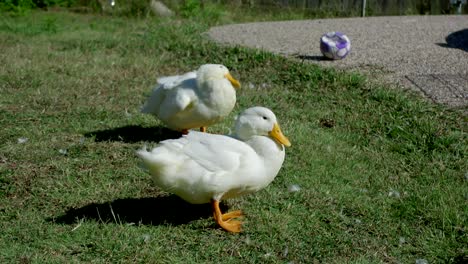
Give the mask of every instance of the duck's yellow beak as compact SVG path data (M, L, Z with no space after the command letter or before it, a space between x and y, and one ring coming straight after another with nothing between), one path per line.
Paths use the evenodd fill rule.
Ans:
M240 82L234 78L232 76L230 73L226 73L225 76L231 83L235 88L240 88L241 86Z
M275 123L273 127L272 131L269 132L269 136L276 140L278 143L282 144L287 147L290 147L291 145L290 141L284 136L282 132L278 123Z

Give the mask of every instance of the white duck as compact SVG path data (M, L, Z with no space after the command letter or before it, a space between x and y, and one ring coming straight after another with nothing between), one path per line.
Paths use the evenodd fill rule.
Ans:
M205 132L207 126L211 125L218 122L229 114L235 105L236 99L236 92L234 88L240 88L240 84L237 80L233 78L229 71L224 65L214 64L206 64L201 66L198 70L181 75L159 78L158 85L153 91L151 95L141 111L143 113L148 113L155 116L171 129L181 131L185 134L192 128L200 128L200 131Z
M137 155L142 159L144 165L152 176L154 183L165 191L173 193L192 204L211 203L213 209L215 221L225 230L236 233L241 231L241 221L231 219L243 216L240 210L222 214L219 207L220 199L227 199L258 191L270 184L279 172L285 157L285 151L284 146L291 146L290 142L283 134L272 111L263 107L254 107L245 110L237 117L233 135L229 136L204 133L193 131L179 139L163 141L149 152L145 148L137 151Z

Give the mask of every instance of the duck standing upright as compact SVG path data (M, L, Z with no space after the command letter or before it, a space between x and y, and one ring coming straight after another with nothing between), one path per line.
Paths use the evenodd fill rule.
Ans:
M243 215L240 210L222 214L218 203L223 199L228 199L258 191L271 183L279 172L285 157L285 146L291 146L290 142L283 134L273 112L265 107L252 107L244 111L237 117L234 132L231 136L202 133L194 131L179 139L163 141L149 152L145 149L138 150L137 154L143 161L144 165L152 176L154 183L166 191L172 193L193 204L211 203L215 221L225 230L236 233L241 231L241 222L233 219Z
M234 107L236 102L236 93L235 88L240 88L240 83L231 75L229 71L224 65L216 64L207 64L200 66L198 70L181 75L158 78L158 85L153 91L151 95L140 112L152 114L162 121L169 128L187 134L189 129L196 128L200 128L200 131L205 132L207 127L218 122L228 115Z

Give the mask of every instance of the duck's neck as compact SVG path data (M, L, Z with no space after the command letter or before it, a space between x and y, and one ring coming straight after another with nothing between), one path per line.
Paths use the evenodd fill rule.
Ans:
M285 150L283 145L279 144L271 138L264 136L254 136L245 142L248 144L254 149L259 156L263 158L266 170L267 177L271 178L270 181L272 181L279 171L281 167L285 157Z

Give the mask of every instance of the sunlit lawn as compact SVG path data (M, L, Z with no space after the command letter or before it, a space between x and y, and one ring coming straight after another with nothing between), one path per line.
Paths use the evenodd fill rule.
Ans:
M431 104L406 93L372 84L356 73L342 73L282 58L268 53L236 47L221 47L200 36L208 27L203 21L174 19L131 19L62 13L34 12L26 16L12 17L4 16L0 22L0 263L136 262L141 263L376 263L413 263L420 258L432 263L460 263L467 260L467 148L466 117ZM244 210L247 215L243 233L233 236L214 225L209 206L189 205L151 185L150 178L138 165L134 152L144 144L153 145L160 140L174 136L152 117L140 114L139 109L159 76L186 72L208 62L225 64L244 85L238 94L238 105L228 119L212 128L212 132L227 133L236 114L247 107L261 105L272 109L278 117L284 133L293 141L279 175L268 188L253 195L226 202L225 207ZM287 191L292 184L301 187L296 193Z

